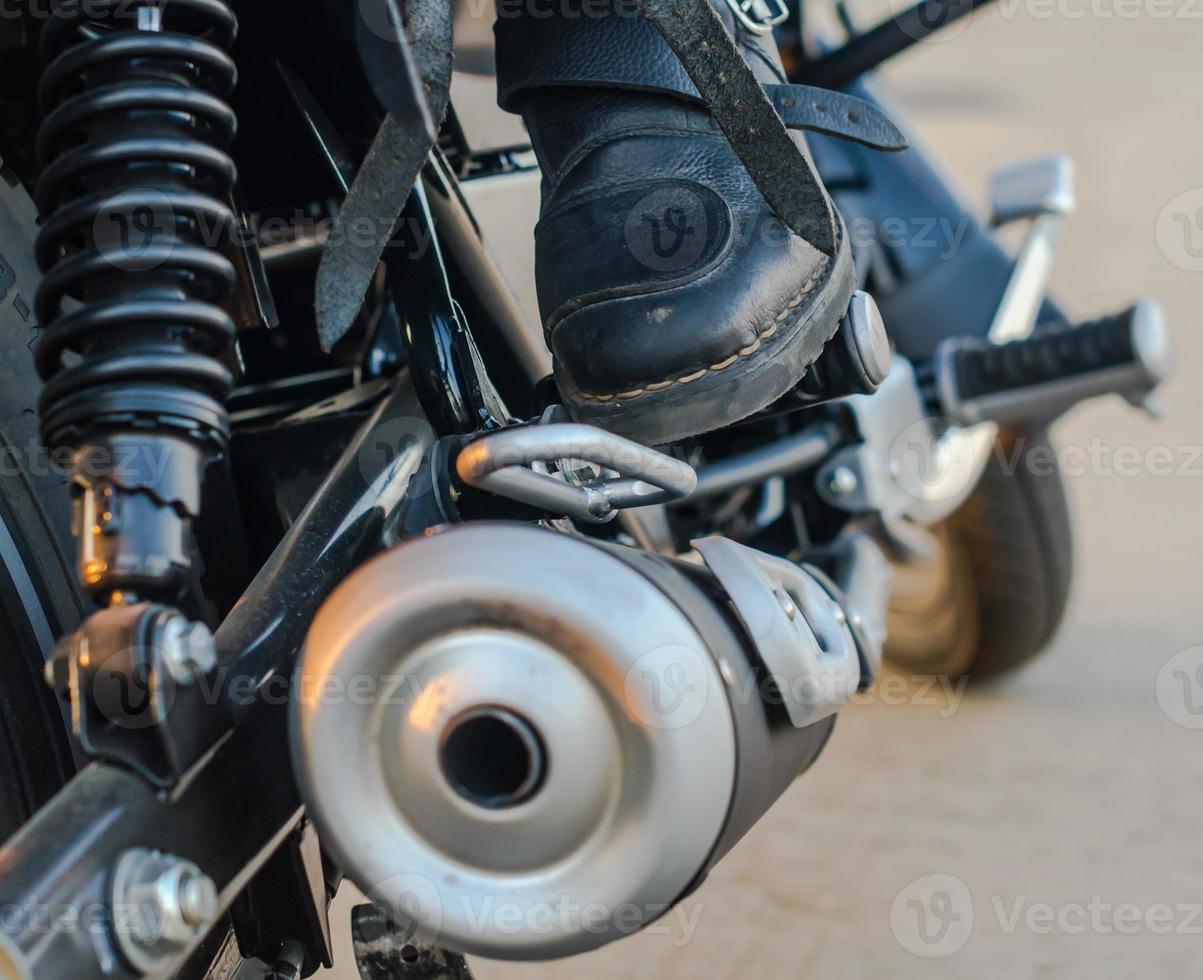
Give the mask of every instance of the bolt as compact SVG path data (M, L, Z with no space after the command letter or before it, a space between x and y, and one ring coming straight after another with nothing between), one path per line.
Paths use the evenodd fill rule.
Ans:
M837 624L842 627L847 623L847 617L843 609L836 606L834 617Z
M200 928L206 925L216 917L218 910L218 896L214 882L205 875L184 871L178 878L178 902L182 921L191 928Z
M829 482L829 488L833 494L843 497L849 496L859 488L859 481L855 472L847 466L839 466L834 469L830 475Z
M114 872L111 899L120 947L130 963L144 973L155 973L163 963L200 938L218 917L219 905L216 885L194 863L170 854L135 847L122 855Z
M198 677L208 674L218 664L214 636L204 623L190 622L178 614L172 614L161 628L160 643L161 658L173 680L182 685L190 685Z

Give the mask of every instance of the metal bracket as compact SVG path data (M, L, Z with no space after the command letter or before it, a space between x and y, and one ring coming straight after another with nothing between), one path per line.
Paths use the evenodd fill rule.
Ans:
M213 635L203 623L192 623L171 607L146 603L133 606L116 606L94 612L77 631L59 642L46 664L46 682L70 698L74 731L84 752L92 759L108 759L130 767L156 786L170 786L204 753L227 722L215 701L217 657Z
M465 484L511 500L587 523L606 523L623 508L661 504L687 496L694 490L698 476L687 463L596 427L577 423L545 422L508 428L485 436L465 445L454 462L457 475ZM554 406L543 418L556 418Z
M926 525L938 522L958 507L975 487L978 450L963 427L955 426L939 431L922 397L911 362L896 354L891 372L879 390L872 396L852 396L844 401L854 416L863 442L837 450L818 472L817 489L820 496L829 505L851 513L878 512L889 523L905 517ZM981 451L988 454L990 442Z
M728 0L729 5L738 20L750 31L758 35L766 35L772 32L773 28L789 18L789 9L784 0Z
M862 681L861 656L844 608L821 582L822 573L744 546L724 537L712 536L691 543L726 592L778 688L793 726L801 728L834 714L859 689Z

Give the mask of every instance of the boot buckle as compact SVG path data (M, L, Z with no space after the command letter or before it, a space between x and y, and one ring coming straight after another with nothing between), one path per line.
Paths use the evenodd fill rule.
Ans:
M785 21L790 14L785 0L727 0L730 7L744 27L756 34L763 35L770 33L775 26Z

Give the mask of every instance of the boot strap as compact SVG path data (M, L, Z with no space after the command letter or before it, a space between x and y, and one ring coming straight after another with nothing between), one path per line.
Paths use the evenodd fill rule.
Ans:
M842 93L805 86L781 84L761 85L747 64L726 24L707 0L636 0L639 10L616 2L605 16L537 19L506 17L506 0L499 0L498 55L499 104L508 111L516 111L523 91L551 87L619 88L666 95L705 105L771 208L786 225L825 254L834 254L836 237L835 214L809 162L789 136L786 127L824 133L880 149L899 150L907 146L904 136L882 111L870 103ZM663 42L675 52L676 59L663 58Z

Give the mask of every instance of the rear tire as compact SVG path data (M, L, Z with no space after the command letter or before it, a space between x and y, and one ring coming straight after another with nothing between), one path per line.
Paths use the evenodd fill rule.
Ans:
M72 553L69 495L64 481L42 449L35 409L41 386L33 364L31 346L35 336L31 303L39 275L32 258L36 222L34 205L13 174L0 163L0 839L6 839L69 778L75 768L64 710L43 679L43 666L55 639L77 628L84 613L84 602L75 586L71 563L66 557Z
M962 507L933 532L933 555L898 568L889 614L886 654L898 668L932 674L983 677L1001 675L1028 662L1047 646L1063 617L1072 578L1072 542L1066 494L1045 427L1003 430L982 481Z

